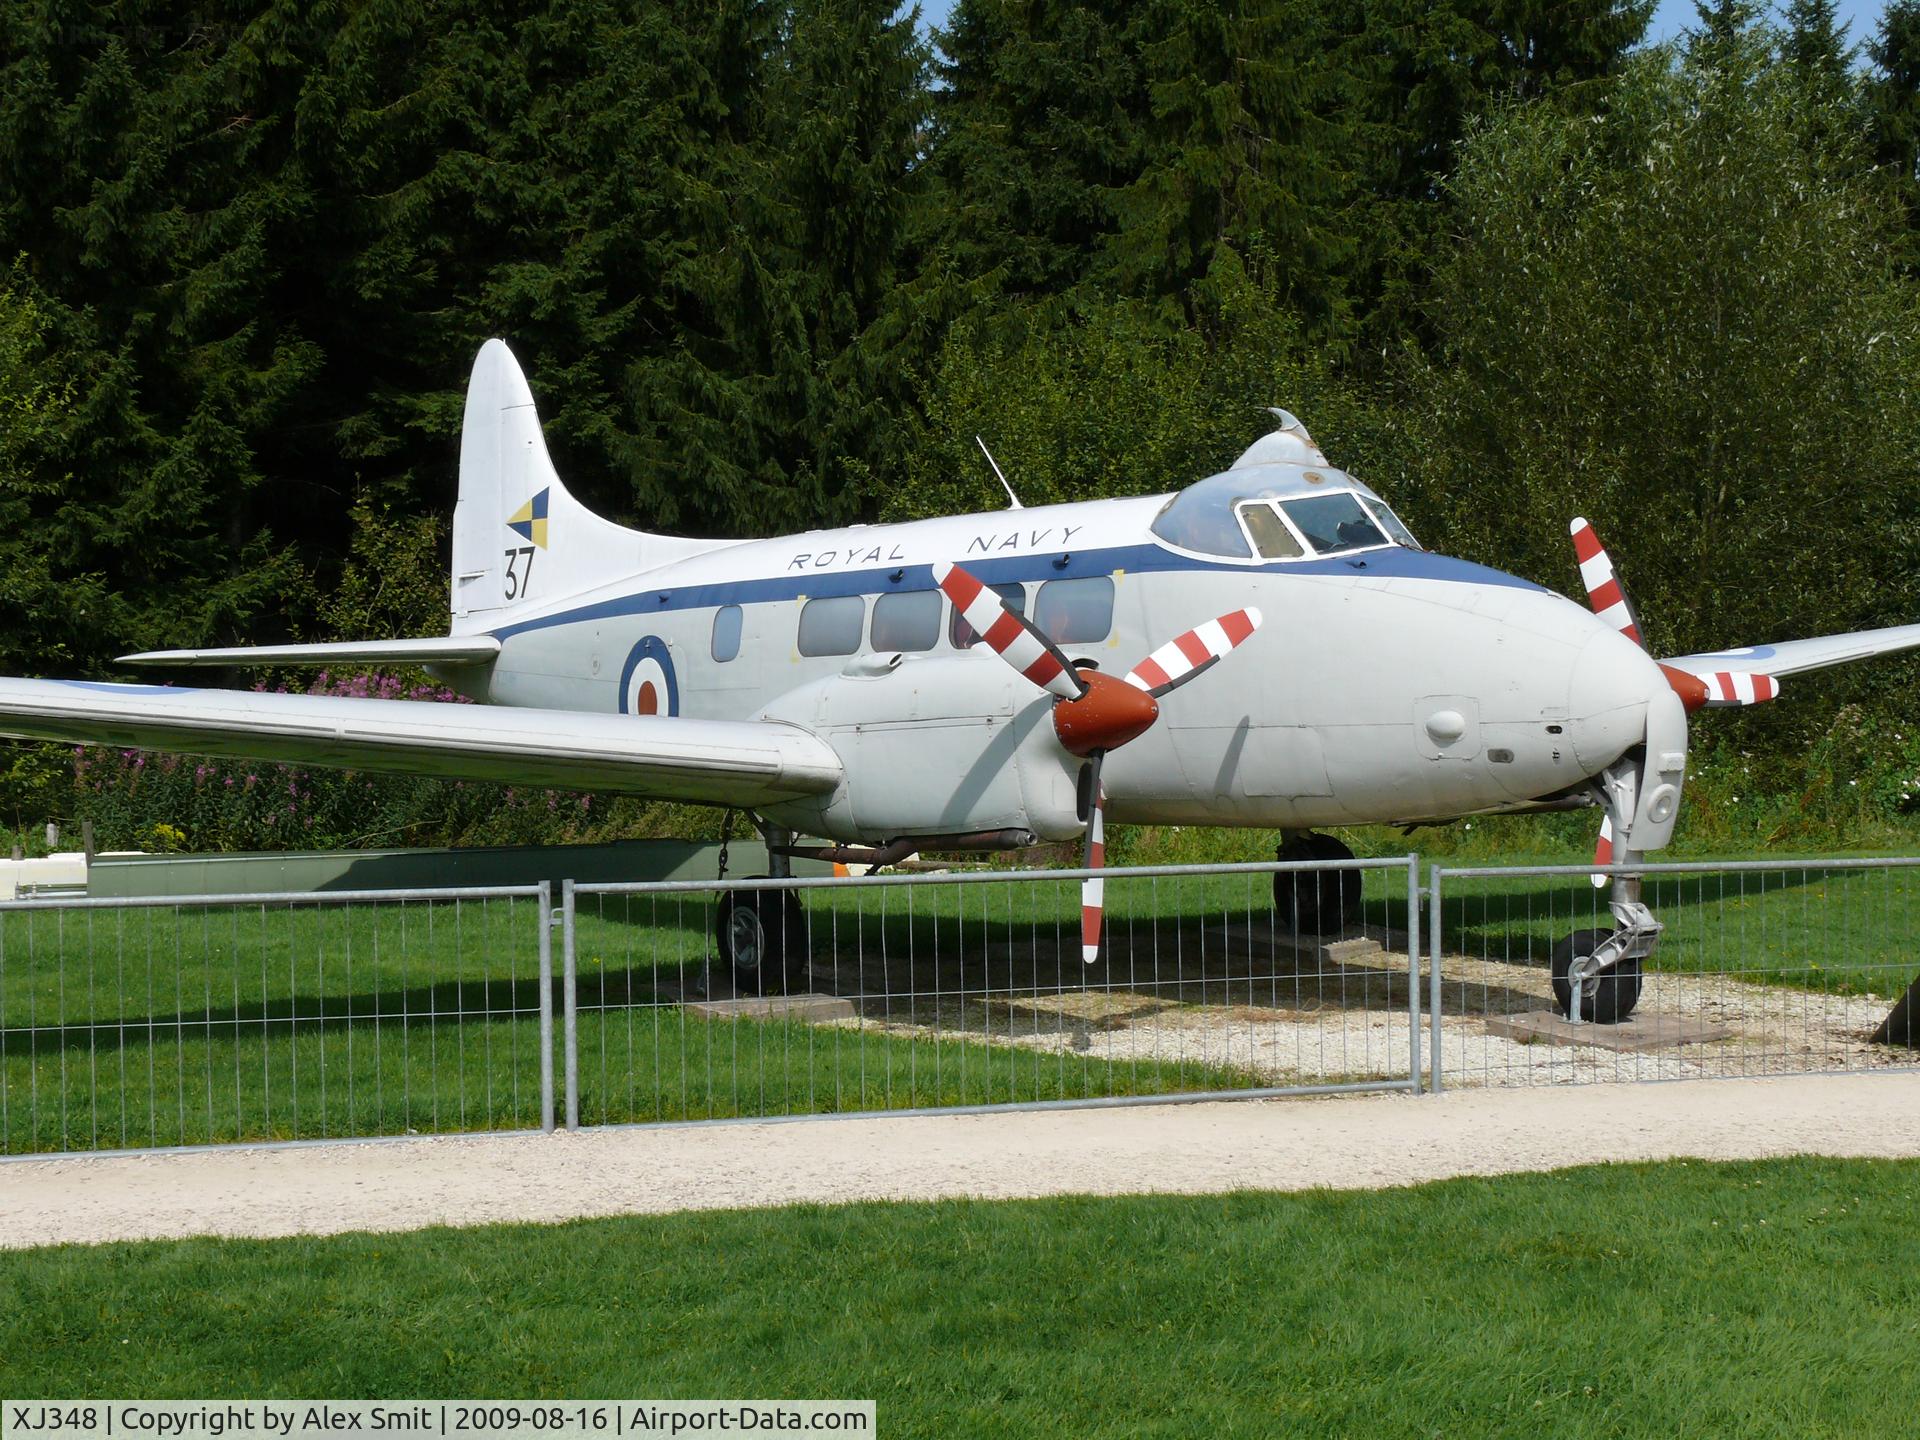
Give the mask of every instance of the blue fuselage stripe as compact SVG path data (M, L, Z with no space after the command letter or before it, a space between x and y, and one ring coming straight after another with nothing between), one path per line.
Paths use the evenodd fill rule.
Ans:
M989 585L1126 572L1132 574L1155 572L1227 573L1267 577L1326 576L1418 579L1542 591L1543 587L1504 572L1430 552L1396 548L1373 550L1360 555L1252 566L1210 561L1174 553L1152 544L1052 555L1047 553L965 560L967 569ZM806 572L678 586L662 585L497 628L488 633L503 641L525 632L616 617L844 595L866 595L934 588L930 564L904 564L835 572Z

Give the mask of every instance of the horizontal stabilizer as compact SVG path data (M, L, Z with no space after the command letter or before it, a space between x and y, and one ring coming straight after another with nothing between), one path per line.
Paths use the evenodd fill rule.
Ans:
M500 642L490 634L461 637L434 637L370 641L197 649L183 649L142 652L117 657L120 664L144 666L304 666L361 664L470 666L490 663L500 654Z
M1660 664L1684 671L1709 682L1719 673L1769 676L1776 679L1839 664L1920 647L1920 625L1907 625L1663 659Z
M195 688L0 678L0 736L226 756L319 766L591 790L748 808L834 790L842 778L842 765L833 749L808 730L775 721L732 721Z

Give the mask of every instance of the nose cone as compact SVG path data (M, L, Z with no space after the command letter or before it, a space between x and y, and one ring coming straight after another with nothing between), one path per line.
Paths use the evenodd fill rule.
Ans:
M1589 775L1607 766L1645 738L1649 698L1670 688L1659 667L1644 650L1620 633L1595 621L1593 634L1576 656L1568 687L1568 729L1576 760Z

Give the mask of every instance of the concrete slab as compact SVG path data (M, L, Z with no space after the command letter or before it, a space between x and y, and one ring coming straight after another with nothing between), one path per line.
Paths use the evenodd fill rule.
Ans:
M792 1018L812 1022L851 1019L857 1014L853 1003L845 998L815 993L769 996L748 996L687 1002L686 1009L716 1018L746 1018L759 1019Z
M1265 952L1296 955L1303 960L1314 960L1322 968L1356 964L1376 967L1390 958L1397 958L1405 964L1405 932L1381 932L1361 930L1332 937L1320 936L1305 937L1273 930L1265 925L1232 922L1209 927L1206 933L1211 937ZM1398 945L1397 957L1391 947Z
M1636 1016L1624 1022L1611 1025L1584 1023L1574 1025L1555 1011L1531 1011L1485 1018L1486 1032L1525 1043L1544 1043L1588 1046L1624 1053L1646 1053L1682 1045L1709 1043L1727 1038L1731 1033L1727 1026L1663 1015Z

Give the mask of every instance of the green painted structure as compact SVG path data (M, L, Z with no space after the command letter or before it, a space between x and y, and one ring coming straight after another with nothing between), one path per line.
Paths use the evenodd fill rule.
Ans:
M549 880L557 894L563 881L592 882L711 879L718 875L718 844L662 840L634 840L601 845L455 848L95 857L88 874L88 894L95 898L111 898L529 885ZM727 873L735 878L768 873L764 845L755 840L732 842ZM793 873L804 875L830 874L831 866L796 860Z

